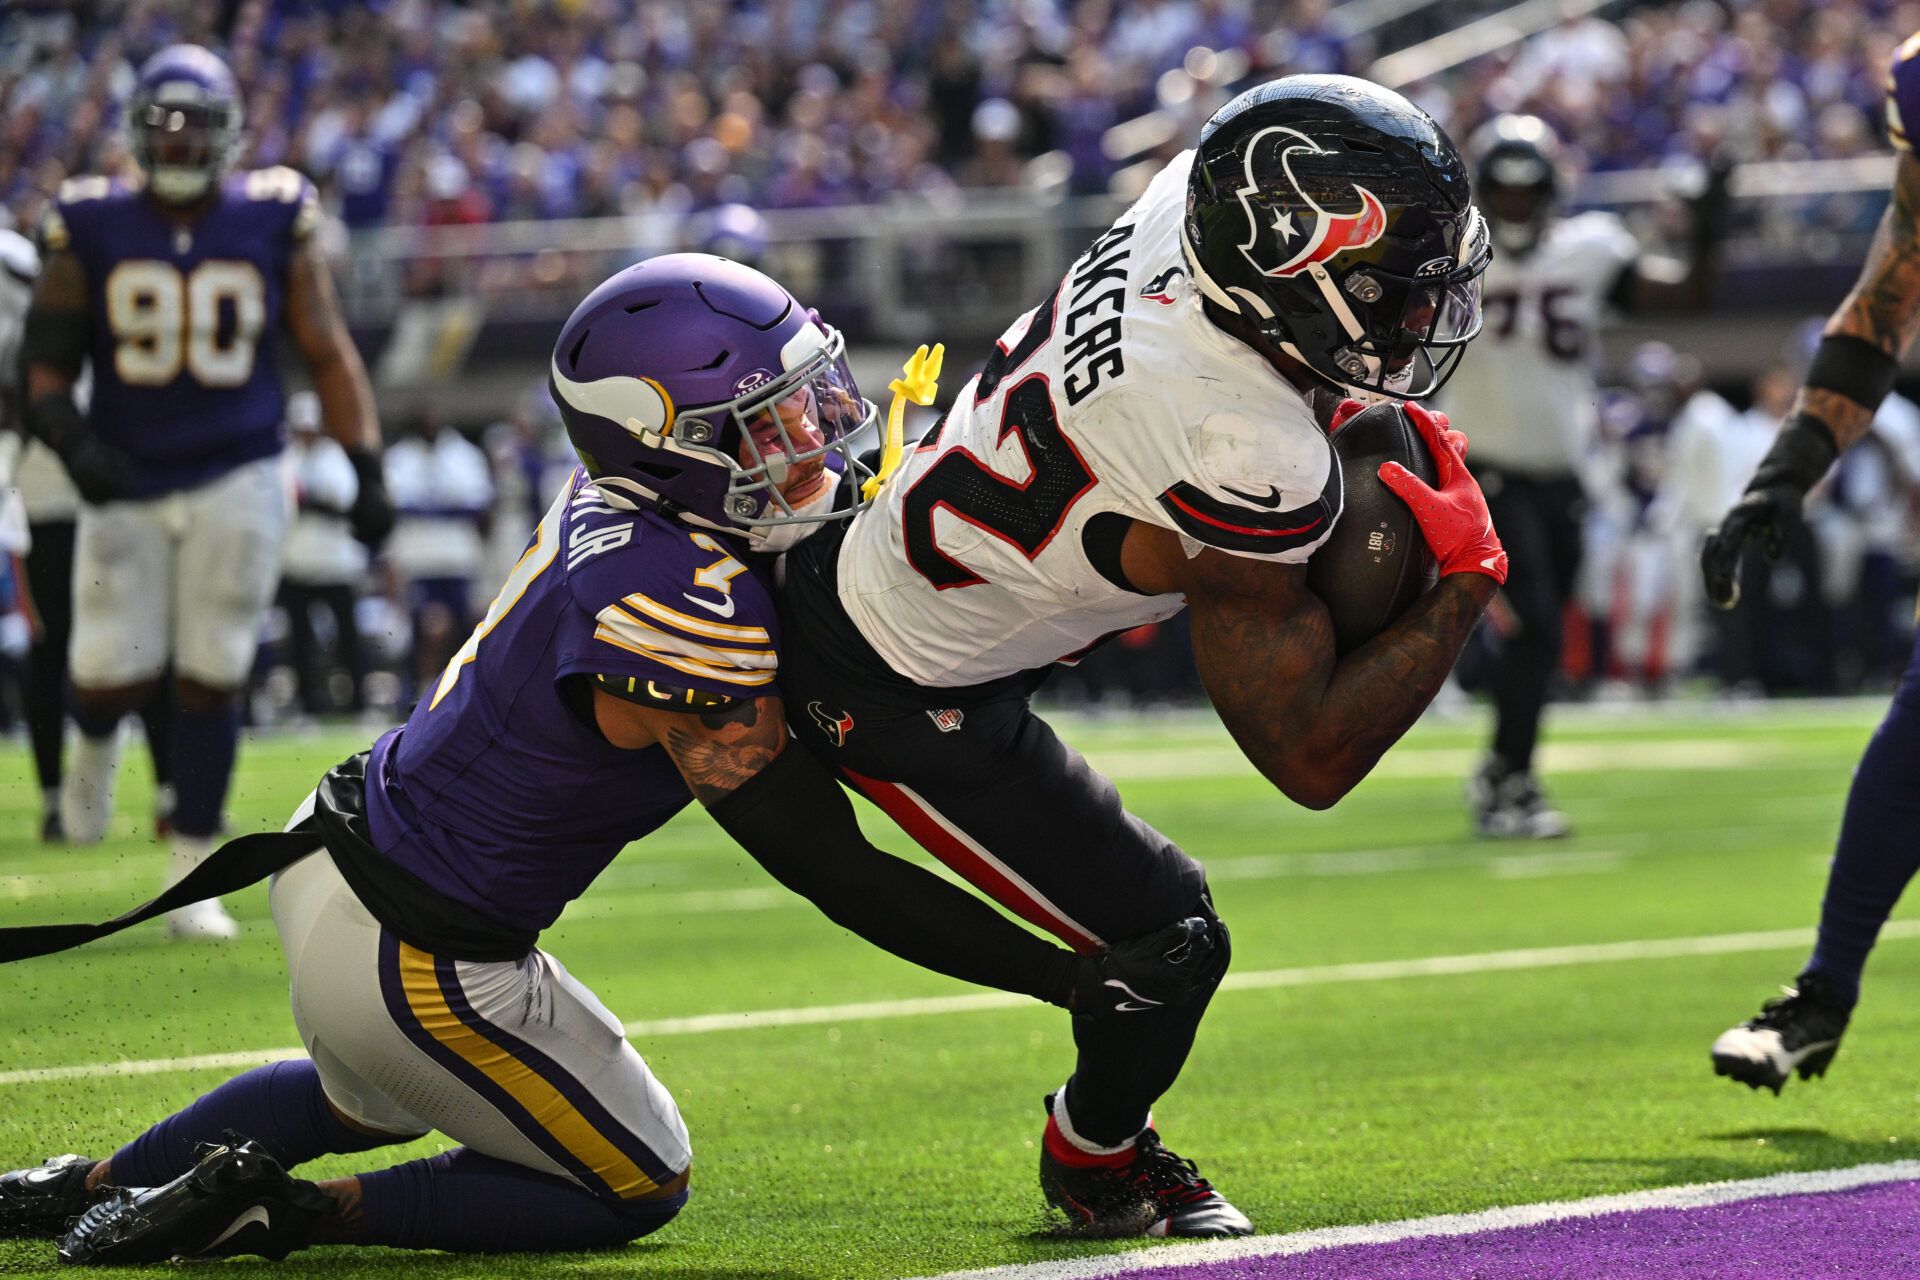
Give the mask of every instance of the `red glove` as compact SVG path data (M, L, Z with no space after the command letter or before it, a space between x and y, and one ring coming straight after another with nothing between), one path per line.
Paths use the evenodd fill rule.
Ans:
M1426 443L1435 461L1439 488L1431 488L1397 463L1383 463L1377 473L1382 482L1410 507L1426 541L1435 556L1442 575L1459 572L1483 573L1504 585L1508 571L1508 558L1494 530L1484 495L1464 464L1467 436L1448 429L1447 417L1407 402L1402 408Z

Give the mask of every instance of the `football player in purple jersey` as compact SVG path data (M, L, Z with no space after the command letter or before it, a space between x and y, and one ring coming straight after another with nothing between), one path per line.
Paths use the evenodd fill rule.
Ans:
M1800 518L1805 494L1825 476L1840 452L1866 437L1920 326L1920 165L1907 132L1920 117L1920 32L1897 49L1885 88L1888 132L1898 154L1891 199L1855 286L1829 319L1799 397L1743 495L1708 538L1701 555L1707 594L1721 608L1737 603L1747 549L1758 547L1774 558ZM1808 1079L1826 1074L1858 998L1864 966L1883 924L1920 867L1920 841L1915 838L1916 811L1920 805L1920 648L1919 638L1901 682L1852 779L1819 918L1815 947L1796 981L1755 1016L1718 1036L1710 1051L1716 1073L1777 1094L1792 1074Z
M149 701L170 665L177 699L171 880L191 871L212 845L230 781L238 741L238 698L253 658L261 615L273 597L289 515L281 461L284 412L278 357L281 330L289 332L319 394L325 429L350 451L360 482L353 513L356 533L376 542L392 523L378 464L379 428L367 375L341 317L314 232L321 218L313 186L291 168L229 172L241 148L242 106L232 74L214 53L178 44L156 53L142 68L128 105L128 127L141 178L78 177L64 184L42 232L46 258L23 334L25 424L57 453L83 500L76 536L70 673L79 738L59 803L65 834L79 844L100 840L112 814L120 720ZM225 939L236 927L215 899L176 911L167 923L176 936ZM73 396L83 365L92 366L92 395L84 414Z
M293 1015L309 1057L241 1074L99 1162L72 1155L0 1177L0 1234L60 1236L63 1261L101 1265L247 1253L277 1257L310 1244L347 1242L480 1253L619 1245L664 1225L686 1201L692 1149L676 1106L604 1005L536 940L618 854L696 799L763 867L845 927L899 956L950 975L1051 1001L1090 1019L1210 996L1227 961L1201 918L1080 956L1021 930L965 891L868 845L832 772L790 741L777 685L781 624L757 553L780 549L859 506L868 474L854 454L874 413L847 371L841 336L758 271L705 254L658 257L615 275L575 310L552 353L551 387L582 465L557 497L485 617L405 723L326 776L284 834L244 836L215 852L189 882L113 923L0 930L0 960L54 951L159 913L183 895L234 887L279 866L270 897L291 977ZM316 1157L411 1141L433 1128L462 1144L450 1153L319 1184L290 1178L285 1169Z

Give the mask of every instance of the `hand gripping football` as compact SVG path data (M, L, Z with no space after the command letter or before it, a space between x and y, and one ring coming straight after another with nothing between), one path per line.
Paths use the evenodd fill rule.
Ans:
M1336 415L1331 441L1343 472L1343 510L1330 537L1313 554L1308 565L1307 585L1325 603L1333 623L1338 654L1350 653L1396 620L1436 579L1436 564L1410 508L1379 479L1378 471L1385 462L1397 462L1429 486L1438 484L1437 465L1399 402L1385 402L1346 416Z

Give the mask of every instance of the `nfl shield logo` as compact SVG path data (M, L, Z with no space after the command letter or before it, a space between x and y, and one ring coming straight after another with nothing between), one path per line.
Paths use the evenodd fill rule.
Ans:
M952 733L961 729L964 718L963 712L955 707L946 709L928 710L927 714L937 729L943 733Z

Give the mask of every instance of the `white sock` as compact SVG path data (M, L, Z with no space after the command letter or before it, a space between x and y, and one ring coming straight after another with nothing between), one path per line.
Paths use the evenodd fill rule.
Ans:
M169 867L164 887L175 884L198 866L213 849L213 837L195 837L176 833L171 837Z
M1067 1088L1063 1085L1053 1096L1051 1113L1063 1138L1073 1147L1092 1155L1109 1156L1121 1154L1133 1148L1138 1135L1114 1146L1101 1146L1079 1135L1072 1125L1066 1103ZM1142 1131L1153 1126L1150 1113Z
M67 839L77 843L95 843L105 835L113 814L115 787L122 735L117 727L115 732L101 739L76 734L61 791L60 812Z

